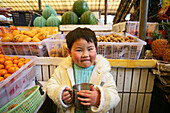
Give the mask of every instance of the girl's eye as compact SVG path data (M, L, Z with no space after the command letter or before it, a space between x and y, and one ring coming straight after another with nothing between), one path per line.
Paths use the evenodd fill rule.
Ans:
M88 51L94 50L93 49L93 48L89 48Z
M81 52L83 50L77 50L75 51Z

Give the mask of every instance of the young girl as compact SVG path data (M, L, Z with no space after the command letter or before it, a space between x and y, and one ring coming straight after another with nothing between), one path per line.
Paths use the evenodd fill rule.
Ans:
M110 72L111 68L111 67L108 61L103 56L99 55L96 54L97 46L97 41L95 33L91 30L87 28L76 28L76 29L70 32L66 35L66 44L67 42L69 56L65 58L59 66L55 69L54 73L50 79L49 79L47 87L47 93L48 95L60 109L60 112L75 113L81 113L98 112L105 113L112 108L116 107L120 100L115 83L113 79L113 77ZM87 97L85 98L78 98L82 105L89 106L91 106L89 110L87 111L81 111L77 110L72 102L72 100L71 96L69 92L73 85L77 84L80 83L91 83L95 86L91 86L91 90L90 91L86 90L82 90L76 93L82 97Z

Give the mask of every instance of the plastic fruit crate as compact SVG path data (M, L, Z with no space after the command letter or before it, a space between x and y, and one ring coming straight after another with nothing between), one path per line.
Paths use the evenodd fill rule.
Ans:
M134 38L134 42L98 42L98 44L97 53L102 55L106 58L111 59L139 59L143 46L146 45L146 42L142 40L127 33L126 32L125 37L130 36ZM108 35L112 34L111 32L109 33L103 33L99 35Z
M66 40L64 39L58 39L50 40L51 39L45 41L49 56L52 57L64 57L68 56L67 47Z
M51 35L49 36L49 40L50 38L53 39L65 39L66 34L61 34L61 32L56 33L58 34Z
M10 113L32 113L37 109L40 104L42 99L41 100L41 95L39 91L39 87L41 87L37 85L27 90L19 95L4 106L1 109L0 107L0 112L3 113L7 113L5 112Z
M0 42L0 46L2 50L4 55L22 55L37 56L41 57L45 56L48 56L48 52L46 48L46 46L44 42L46 39L45 40L38 42L19 42L21 43L17 42Z
M127 22L123 22L115 24L111 27L113 27L113 31L116 32L120 32L127 31L125 32L132 34L130 35L139 36L139 23L140 25L139 21L125 21ZM152 32L157 31L159 27L159 23L155 22L147 22L146 35L147 38L151 38L151 36Z
M22 93L25 87L29 85L30 82L34 79L35 75L35 66L36 56L18 56L19 58L23 58L30 59L30 61L24 65L18 70L15 72L10 76L4 80L0 82L0 107L4 106L5 104L17 96L21 93Z
M126 28L127 33L129 33L135 36L139 36L139 24L141 24L137 21L128 21L126 24L127 27ZM158 30L159 26L159 23L155 22L147 22L146 35L147 37L151 37L152 33L153 32L157 30Z
M130 36L134 38L134 42L123 42L125 43L119 42L121 43L113 42L98 42L97 53L102 55L106 58L111 59L139 59L139 57L141 53L143 46L146 45L146 42L126 32L125 37ZM67 50L66 40L64 39L56 39L54 40L46 40L46 46L50 57L66 57L68 55ZM122 33L108 32L97 32L95 33L98 38L99 35L106 36L104 35L109 35L113 33L118 35L123 36L123 34Z

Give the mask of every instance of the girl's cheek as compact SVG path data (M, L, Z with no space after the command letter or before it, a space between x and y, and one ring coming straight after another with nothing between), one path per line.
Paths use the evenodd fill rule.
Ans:
M98 53L94 52L90 55L93 57L96 57L96 54Z
M74 55L73 58L75 60L79 60L79 56L78 55Z
M93 63L96 57L96 53L92 53L94 54L91 54L91 60Z

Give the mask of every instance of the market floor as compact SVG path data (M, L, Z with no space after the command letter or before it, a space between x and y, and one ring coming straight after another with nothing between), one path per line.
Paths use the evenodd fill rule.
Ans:
M47 95L47 97L44 103L41 107L37 113L56 113L57 107L49 97Z

